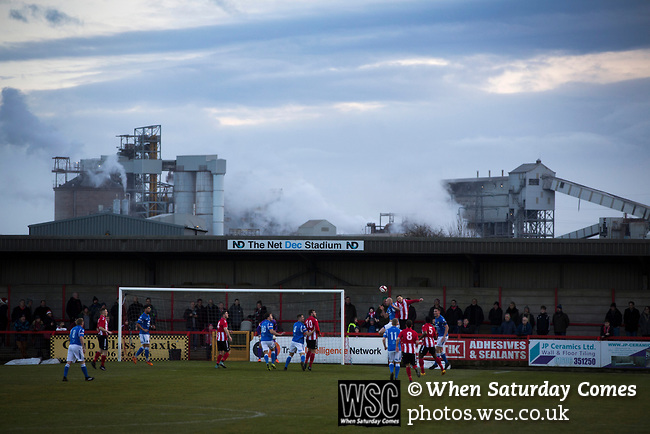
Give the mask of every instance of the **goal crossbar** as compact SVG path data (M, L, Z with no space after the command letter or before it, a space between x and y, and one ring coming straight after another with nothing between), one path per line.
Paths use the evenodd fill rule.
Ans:
M123 341L123 329L122 324L124 323L123 312L123 308L125 301L125 294L129 292L145 292L149 291L164 292L213 292L236 293L327 293L340 294L340 311L341 315L340 328L341 350L341 365L345 364L345 330L344 315L345 309L344 305L345 299L345 289L265 289L251 288L247 289L233 288L185 288L175 287L171 288L151 287L124 287L120 286L118 290L119 307L118 312L118 349L117 353L118 361L122 361Z

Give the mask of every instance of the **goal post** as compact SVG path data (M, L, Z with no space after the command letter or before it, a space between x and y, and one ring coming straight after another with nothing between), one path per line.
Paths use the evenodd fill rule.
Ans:
M174 330L174 322L182 322L182 316L178 313L197 298L214 298L225 296L225 309L229 309L229 302L238 297L245 301L244 312L251 312L251 303L258 299L268 299L275 319L281 323L294 324L297 313L302 313L308 318L308 309L313 308L318 312L328 312L328 318L318 317L321 330L328 329L336 338L326 338L335 340L337 349L336 356L340 355L340 364L345 364L346 356L344 312L345 289L273 289L243 288L165 287L120 287L118 289L118 301L119 305L117 323L117 355L118 361L122 361L125 341L125 333L134 334L131 338L136 340L135 347L139 345L138 333L131 323L128 331L122 330L126 320L134 321L133 312L128 319L130 306L127 297L132 296L131 302L137 297L137 303L145 305L145 299L150 297L156 313L157 332L162 328ZM332 358L328 363L333 363Z

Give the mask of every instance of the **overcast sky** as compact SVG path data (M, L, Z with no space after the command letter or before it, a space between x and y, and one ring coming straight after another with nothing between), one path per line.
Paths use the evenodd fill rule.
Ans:
M435 226L450 227L456 211L441 188L441 180L507 172L539 158L560 177L646 204L650 203L650 1L396 0L168 0L157 2L138 0L41 0L34 2L0 0L0 172L1 234L28 234L28 225L54 220L52 156L70 156L73 161L116 153L118 134L133 134L133 128L161 123L163 159L174 159L177 155L216 154L227 160L226 212L262 207L295 228L309 219L328 219L344 234L362 233L367 222L378 222L380 213L391 212ZM614 211L556 194L556 235L597 223L598 217L622 215Z

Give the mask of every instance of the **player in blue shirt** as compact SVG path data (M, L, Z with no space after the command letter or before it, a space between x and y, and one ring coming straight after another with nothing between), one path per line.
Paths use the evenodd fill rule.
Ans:
M389 305L386 310L386 311L389 316L389 320L391 321L396 317L397 313L400 309L398 304L393 302L392 298L388 297L387 300L389 304Z
M433 324L437 331L438 337L436 344L436 351L438 355L445 363L444 370L448 370L449 364L444 351L444 346L447 340L449 331L449 327L439 308L434 308L434 320Z
M401 359L401 351L397 344L399 335L401 331L399 327L399 321L397 318L393 318L390 323L385 326L382 340L384 347L388 352L388 359L390 374L390 380L396 379L397 381L398 377Z
M84 330L83 326L84 322L84 318L80 318L76 319L76 326L71 329L70 334L70 338L67 357L67 362L64 368L63 382L67 382L67 376L70 366L77 360L81 362L81 368L84 374L86 381L91 381L95 379L89 376L85 363L84 357L85 353L84 342Z
M136 353L132 358L134 364L137 363L137 357L144 352L145 356L146 362L149 366L153 365L149 358L150 354L149 350L150 340L150 329L155 329L155 326L151 324L151 318L149 314L151 310L151 306L147 305L138 320L136 324L137 328L139 331L141 346Z
M267 370L276 369L273 358L269 362L269 357L275 349L275 342L273 339L274 336L280 336L281 334L276 331L272 313L267 313L266 318L260 325L260 343L264 355L264 359L267 365Z
M305 359L306 361L304 346L305 336L312 335L314 331L308 332L305 323L305 319L303 314L298 314L297 317L298 321L293 326L293 336L289 350L289 355L286 360L284 370L287 370L290 362L293 356L297 351L300 355L302 369L304 372L306 368Z

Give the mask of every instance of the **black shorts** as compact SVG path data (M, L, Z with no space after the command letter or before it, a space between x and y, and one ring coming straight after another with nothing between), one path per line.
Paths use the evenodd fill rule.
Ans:
M307 340L307 348L311 350L315 350L318 348L317 344L317 340Z
M402 353L402 362L401 360L402 365L400 366L404 367L408 365L416 366L416 363L415 354L409 353Z
M420 357L423 357L429 354L434 357L436 357L436 352L435 347L426 347L422 346L419 352Z
M230 350L229 342L227 341L217 341L217 350L220 352L229 352Z
M108 345L107 336L101 335L97 335L98 344L100 352L101 351L107 351L108 349Z

